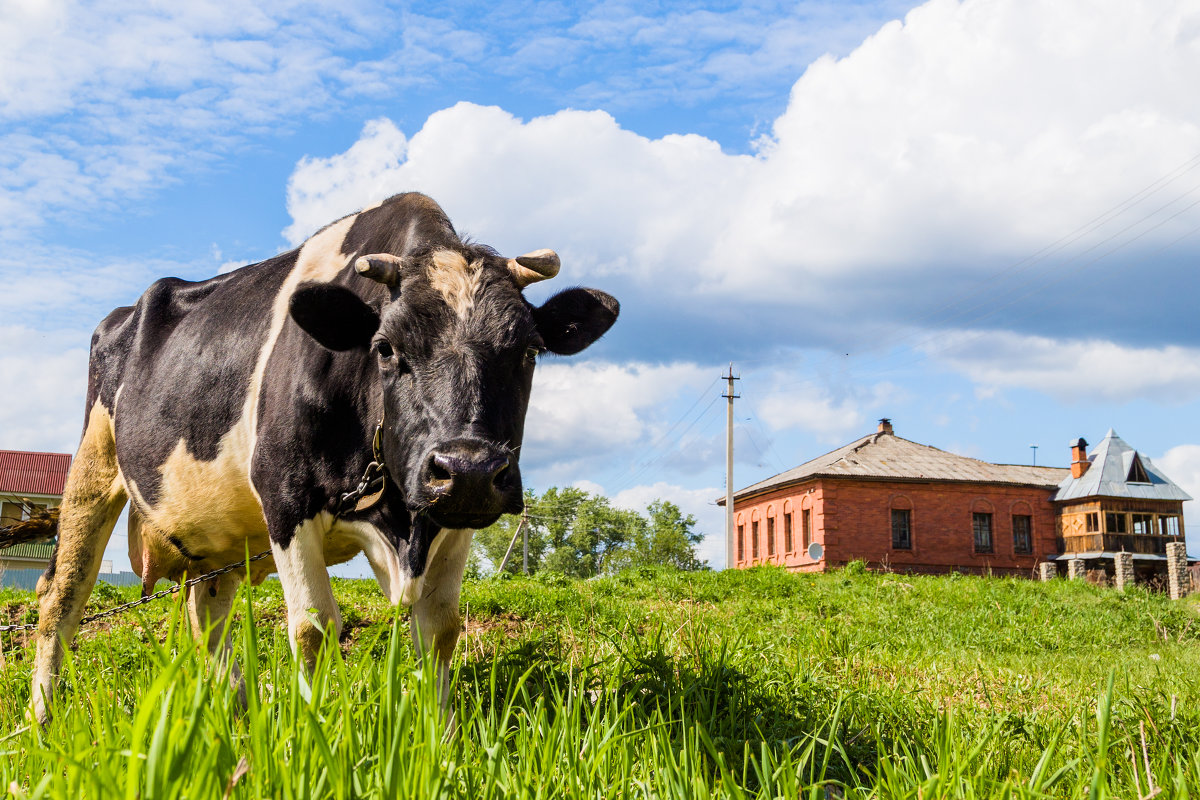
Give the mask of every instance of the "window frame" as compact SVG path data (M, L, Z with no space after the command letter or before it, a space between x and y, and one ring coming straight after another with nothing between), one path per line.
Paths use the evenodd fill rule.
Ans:
M891 541L893 550L913 551L912 533L912 509L905 509L891 508ZM898 539L897 535L898 531L897 520L903 520L903 539Z
M1012 514L1013 554L1028 555L1033 553L1033 520L1032 515L1020 514ZM1024 531L1019 531L1018 521L1024 522ZM1023 533L1024 541L1020 538Z
M975 554L990 555L995 553L993 514L989 512L972 512L973 550ZM981 534L986 534L986 549L984 549Z

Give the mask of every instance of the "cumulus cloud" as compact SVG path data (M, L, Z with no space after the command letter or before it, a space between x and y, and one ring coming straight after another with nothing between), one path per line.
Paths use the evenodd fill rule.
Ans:
M712 380L713 371L694 364L618 364L602 362L566 362L540 365L535 373L534 388L527 419L522 455L522 468L556 475L549 482L561 485L587 476L575 473L597 458L641 444L649 444L663 429L665 408L681 393L692 393Z
M87 356L86 337L82 344L70 334L40 332L24 326L0 325L0 337L7 345L0 353L0 374L4 374L8 388L0 404L0 440L7 449L73 453L82 429L84 392L86 385Z
M1099 339L1061 340L1002 331L952 333L927 346L927 351L937 359L980 384L984 391L1006 387L1020 387L1036 389L1066 401L1101 401L1126 402L1136 398L1149 396L1164 404L1183 404L1200 398L1200 349L1173 345L1158 347L1130 347Z
M759 414L774 431L796 428L814 434L822 442L841 442L848 435L863 429L868 412L886 407L887 402L897 396L898 390L891 384L883 382L865 387L849 387L836 397L826 388L810 383L797 388L787 388L770 392L758 404Z
M1194 499L1184 503L1185 533L1194 529L1195 525L1200 525L1200 486L1200 444L1183 444L1171 448L1163 456L1153 459L1156 466L1160 467L1169 477ZM1195 550L1198 540L1194 532L1190 538L1189 550Z
M1068 234L1067 244L1036 262L1037 268L998 273L1000 288L1021 291L1059 282L1078 268L1081 251L1097 259L1113 247L1137 243L1125 256L1167 245L1200 225L1200 206L1190 206L1188 191L1200 177L1200 95L1190 89L1190 76L1200 73L1200 17L1184 3L1077 1L1048 7L1033 0L998 2L934 0L886 26L845 58L821 58L794 84L788 106L753 156L729 155L713 141L696 135L639 137L602 112L567 111L523 121L504 110L462 103L432 115L408 138L382 120L369 123L360 142L343 155L300 162L292 178L290 240L389 192L416 188L436 196L459 226L508 253L549 245L562 252L574 275L619 277L644 291L689 298L698 314L709 314L717 301L787 311L769 319L778 337L783 323L850 329L878 319L912 320L944 303L947 295ZM1073 286L1078 301L1060 312L1070 318L1110 287ZM1159 285L1159 302L1174 303L1176 294Z

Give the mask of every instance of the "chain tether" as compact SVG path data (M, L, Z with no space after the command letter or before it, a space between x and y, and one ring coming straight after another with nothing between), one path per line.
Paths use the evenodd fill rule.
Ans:
M372 454L374 459L367 467L358 485L353 491L343 494L334 515L339 516L350 511L360 511L369 508L381 499L386 485L386 471L382 451L382 436L384 421L382 415L372 439ZM239 567L265 558L272 554L269 548L245 561L238 561L133 601L119 605L83 618L79 624L83 625L112 616L176 593L181 589L190 587L227 573ZM35 629L39 622L16 625L0 625L0 633Z
M268 549L246 560L240 560L190 579L136 600L122 604L83 618L79 624L83 625L112 616L176 593L181 589L186 588L202 583L246 565L270 556L272 551ZM38 622L19 625L0 625L0 632L22 631L36 629Z

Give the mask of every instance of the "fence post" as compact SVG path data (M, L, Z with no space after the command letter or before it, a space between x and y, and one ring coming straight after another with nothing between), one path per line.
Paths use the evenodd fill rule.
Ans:
M1166 546L1170 599L1180 599L1190 592L1190 582L1187 563L1186 546L1184 542L1170 542Z
M1135 582L1135 578L1133 566L1133 554L1126 552L1120 552L1115 555L1115 584L1118 591L1125 591L1126 587L1133 586Z

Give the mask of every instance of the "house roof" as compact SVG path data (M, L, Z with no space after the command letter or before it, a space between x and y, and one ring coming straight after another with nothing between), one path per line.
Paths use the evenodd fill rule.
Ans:
M71 458L69 454L0 450L0 494L29 494L62 495Z
M1154 500L1186 501L1193 499L1171 480L1145 455L1136 451L1110 429L1103 440L1088 455L1090 467L1079 479L1068 475L1060 483L1058 490L1052 499L1056 501L1072 500L1098 496ZM1147 481L1128 480L1133 476L1135 460L1140 462Z
M49 560L55 545L53 541L19 543L6 548L0 548L0 558L15 558L35 560Z
M901 438L888 431L878 431L782 473L742 489L734 494L735 501L776 488L814 478L859 478L881 480L971 482L1033 486L1055 488L1070 471L1064 468L996 464L948 452Z

